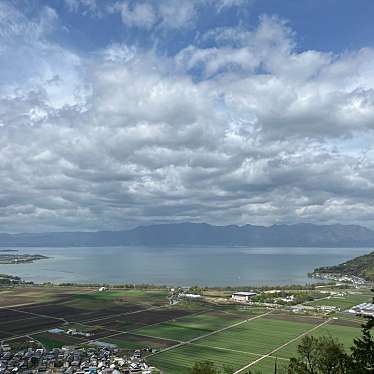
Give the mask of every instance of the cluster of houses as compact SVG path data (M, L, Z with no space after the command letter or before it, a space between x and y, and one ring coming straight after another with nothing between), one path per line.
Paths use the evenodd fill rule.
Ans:
M89 337L93 335L89 332L78 331L77 329L73 328L68 329L66 330L58 328L54 328L47 331L50 333L59 334L65 334L73 336L80 336Z
M309 305L298 304L290 307L290 311L294 313L298 313L317 312L327 314L334 312L337 312L341 310L340 308L336 306L324 305L317 305L313 306Z
M4 344L0 345L0 374L16 374L20 373L27 374L47 373L82 374L128 374L133 373L150 374L154 372L154 368L148 366L144 361L140 350L135 351L132 357L121 357L119 348L101 347L78 348L70 347L56 348L49 350L42 348L34 348L34 344L30 343L31 347L14 352L8 344Z
M367 282L363 278L352 275L346 275L331 273L319 273L318 272L311 274L312 278L331 280L338 282L347 283L352 283L354 287L359 287L365 285Z

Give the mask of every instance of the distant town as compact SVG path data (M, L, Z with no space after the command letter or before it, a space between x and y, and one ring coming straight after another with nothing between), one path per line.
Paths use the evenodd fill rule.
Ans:
M142 358L141 350L136 350L131 357L123 357L118 348L112 348L110 344L96 347L82 348L68 347L48 349L42 348L37 348L37 344L32 338L29 342L29 346L24 349L13 352L11 345L5 343L0 346L0 373L49 373L82 374L86 373L93 374L99 373L108 374L120 374L139 373L146 374L154 372L154 368L148 366Z

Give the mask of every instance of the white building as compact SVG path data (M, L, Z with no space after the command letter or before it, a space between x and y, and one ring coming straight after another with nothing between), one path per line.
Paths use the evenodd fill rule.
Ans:
M293 296L295 295L289 295L291 296L287 296L284 298L280 298L280 300L287 303L292 302L294 302L295 297Z
M181 297L193 299L198 299L202 297L202 296L198 294L183 293L179 295Z
M256 296L256 293L254 292L236 292L232 294L231 298L236 301L244 302L248 302L252 297Z
M362 303L351 308L348 312L354 314L364 315L369 316L374 316L374 304L370 303Z

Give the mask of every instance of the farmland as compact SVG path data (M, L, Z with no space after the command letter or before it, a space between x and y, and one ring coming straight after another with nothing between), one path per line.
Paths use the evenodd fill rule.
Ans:
M188 373L195 362L206 360L214 362L220 368L229 367L238 372L243 368L259 369L265 374L273 372L276 357L279 371L288 364L288 359L294 355L301 338L308 333L316 336L330 335L340 340L347 348L351 345L353 338L360 334L359 323L355 318L341 312L335 313L334 317L322 314L298 315L291 313L285 308L271 309L255 306L243 306L231 304L215 304L199 301L178 303L169 306L167 289L140 290L122 289L100 292L93 288L75 287L26 287L0 291L3 296L0 311L0 340L15 345L30 344L30 340L47 348L87 345L97 341L115 345L126 352L147 347L147 361L162 370L164 374ZM345 309L357 302L367 301L370 295L367 291L359 293L347 293L345 297L336 298ZM323 305L335 299L327 298L313 303ZM69 330L79 331L77 335L68 335ZM19 305L13 304L18 300Z
M318 305L325 305L338 307L342 310L348 309L355 305L365 302L367 302L371 299L372 295L368 292L359 293L353 292L343 296L334 296L322 300L310 302L309 305L317 306Z
M266 373L273 373L275 357L279 368L286 365L289 358L294 355L301 337L308 333L318 336L325 335L331 335L339 339L348 347L360 332L359 328L335 325L329 319L313 323L303 323L289 316L288 322L278 318L272 319L269 315L243 322L239 325L206 337L198 338L174 349L153 355L148 361L164 369L165 373L188 372L186 367L190 367L197 361L207 359L213 362L220 368L225 364L231 366L235 371L258 360L252 367Z

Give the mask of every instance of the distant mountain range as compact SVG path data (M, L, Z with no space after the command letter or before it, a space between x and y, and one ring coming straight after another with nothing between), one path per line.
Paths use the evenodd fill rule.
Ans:
M218 246L279 247L365 247L374 246L374 231L358 225L324 225L304 224L263 226L247 225L240 226L234 225L218 226L202 223L181 223L177 224L161 224L146 226L140 226L134 229L119 231L73 232L52 232L42 233L0 234L0 247L23 247L44 246L51 247L74 246L108 246L131 245L152 246L156 247L165 246L187 246L204 245Z

